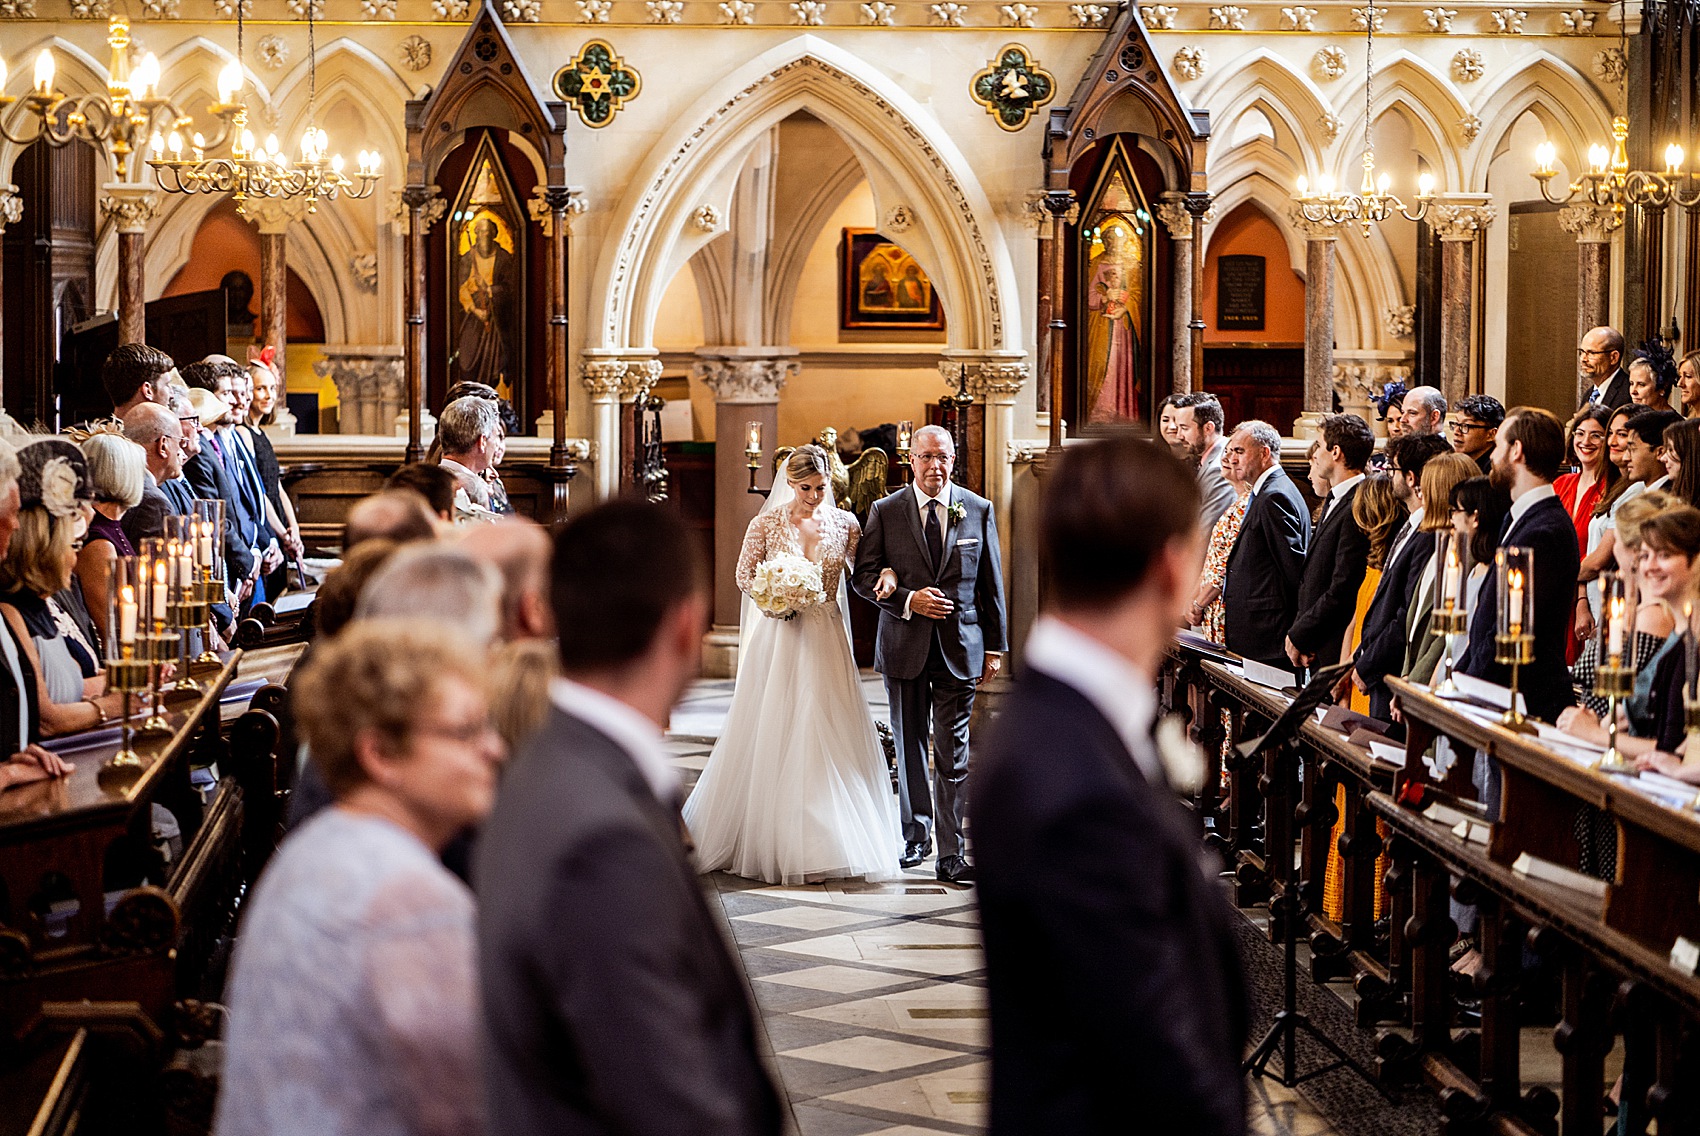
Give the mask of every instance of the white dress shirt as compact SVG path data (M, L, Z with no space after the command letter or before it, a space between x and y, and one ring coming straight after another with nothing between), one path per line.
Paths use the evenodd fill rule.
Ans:
M938 495L928 495L922 488L918 480L910 482L920 515L923 532L925 532L929 503L937 502L939 509L939 523L941 527L941 538L950 525L948 511L951 498L952 483L947 478ZM905 599L901 618L907 621L912 617L911 606L914 594L913 589Z
M1330 492L1319 522L1326 519L1334 507L1342 497L1364 479L1365 475L1360 472L1333 487Z
M1425 513L1425 508L1418 508L1410 514L1405 524L1399 531L1384 560L1384 565L1391 566L1406 540L1420 527Z
M1168 783L1150 733L1157 714L1155 679L1109 646L1055 617L1040 616L1029 633L1024 650L1026 664L1071 687L1087 699L1111 725L1128 750L1146 781L1159 787Z
M1271 464L1255 481L1252 486L1251 493L1254 496L1259 493L1266 483L1273 475L1279 467L1278 461Z
M1515 527L1530 508L1539 502L1556 496L1555 490L1551 484L1544 484L1529 491L1512 503L1510 511L1511 527Z
M663 746L661 730L652 721L630 706L602 692L567 679L557 677L550 682L550 697L555 706L564 712L586 722L615 741L631 758L658 801L670 809L680 804L680 779Z

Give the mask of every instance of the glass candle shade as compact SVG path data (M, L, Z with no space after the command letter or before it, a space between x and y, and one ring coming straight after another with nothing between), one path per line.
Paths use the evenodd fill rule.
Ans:
M1507 546L1496 550L1495 566L1498 609L1496 616L1496 636L1502 640L1530 638L1534 635L1534 561L1532 548L1519 546Z
M749 421L746 425L746 442L745 451L749 466L754 469L759 466L762 450L763 424L759 421Z
M1627 583L1617 572L1605 571L1600 574L1601 615L1597 632L1597 663L1620 668L1627 665L1626 652L1632 654L1633 612L1627 593Z
M913 430L913 421L904 419L897 424L895 445L900 459L906 459L911 449Z
M218 499L197 499L193 502L195 523L193 546L194 562L201 579L225 580L223 540L226 522L225 502Z
M107 625L111 632L106 637L105 658L109 662L135 657L138 635L143 627L143 604L147 590L141 583L141 561L136 555L118 557L114 560L108 598Z
M155 537L140 541L137 559L137 574L143 634L168 625L171 599L171 566L166 553L166 540Z

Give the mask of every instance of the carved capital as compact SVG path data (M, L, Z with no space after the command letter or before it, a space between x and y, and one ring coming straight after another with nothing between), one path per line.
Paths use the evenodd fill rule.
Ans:
M247 220L255 225L259 233L276 235L286 232L288 225L306 216L305 201L299 198L249 198L243 202L240 211Z
M1028 193L1022 201L1021 208L1023 218L1041 240L1050 238L1052 234L1054 216L1049 206L1049 191L1037 190ZM1067 225L1077 223L1079 208L1078 203L1073 201L1071 196L1062 218Z
M659 359L628 360L620 384L621 402L635 402L647 396L662 374L663 365Z
M1429 222L1442 241L1468 242L1474 240L1478 233L1484 232L1497 217L1497 207L1490 201L1440 201L1431 208Z
M1184 202L1184 196L1178 193L1164 193L1155 207L1155 216L1166 228L1171 239L1178 241L1191 241L1193 234L1193 219Z
M1610 242L1612 233L1622 224L1622 219L1612 209L1587 203L1565 206L1558 212L1558 222L1561 229L1575 237L1579 244Z
M693 368L693 376L704 382L713 393L718 403L749 404L775 403L790 378L801 372L801 364L794 358L794 353L769 355L753 354L720 354L710 349L700 354Z
M419 213L420 233L424 236L446 211L447 201L439 196L439 189L433 185L412 185L392 192L389 211L391 220L406 232L410 215L416 209Z
M1185 194L1184 203L1186 210L1196 218L1201 218L1208 223L1214 216L1214 198L1210 193L1194 192Z
M1296 203L1289 205L1288 216L1290 224L1309 241L1332 241L1338 239L1338 227L1326 221L1313 221L1305 216L1301 207Z
M594 400L611 400L619 395L628 364L624 359L587 359L581 362L581 380Z
M544 236L553 236L555 219L561 218L566 227L566 234L571 235L571 216L584 212L585 206L580 191L565 186L551 185L534 186L532 198L526 202L528 212L532 220L538 224Z
M0 186L0 232L4 232L6 226L21 220L24 209L24 203L15 185Z
M106 191L100 202L102 211L112 218L119 234L136 234L145 233L159 206L159 194L143 186L126 183L113 183L104 187Z
M976 360L957 357L940 359L938 369L947 386L954 391L965 374L967 393L984 403L1012 402L1026 383L1029 373L1028 363L1022 359L998 360Z

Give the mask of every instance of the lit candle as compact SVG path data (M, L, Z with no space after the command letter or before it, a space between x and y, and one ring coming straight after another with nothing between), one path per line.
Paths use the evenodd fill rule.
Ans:
M152 610L149 616L157 623L163 623L167 618L168 600L167 565L164 559L154 562L152 581Z
M194 575L193 560L185 546L176 560L176 578L179 586L186 589L192 586L194 581Z
M47 96L51 94L56 68L54 58L49 50L44 49L39 53L34 72L35 86L35 93L41 96Z
M752 421L747 423L746 453L752 457L759 457L762 451L762 423L758 421Z
M1461 566L1458 556L1456 544L1449 544L1442 596L1445 606L1449 608L1456 606L1460 598Z
M1612 597L1610 608L1608 642L1608 657L1612 659L1621 659L1625 628L1625 602L1622 595Z
M1508 572L1509 634L1513 636L1520 635L1522 631L1523 618L1524 575L1521 570L1514 569Z
M202 521L199 526L199 535L196 553L196 562L203 567L211 567L213 563L212 527L210 522Z
M910 420L905 420L898 423L897 429L896 446L900 452L906 452L911 448L913 425Z
M133 643L136 636L138 611L133 587L126 585L121 590L119 609L120 641L125 644Z

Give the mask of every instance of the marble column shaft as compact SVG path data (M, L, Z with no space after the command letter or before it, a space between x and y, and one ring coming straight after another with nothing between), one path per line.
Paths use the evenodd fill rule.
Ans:
M1305 306L1306 326L1302 423L1314 423L1319 417L1332 413L1333 399L1334 297L1334 267L1337 230L1333 226L1309 221L1295 208L1290 217L1295 228L1307 237ZM1295 424L1295 436L1299 430L1299 424Z
M1440 390L1450 404L1472 392L1472 362L1474 294L1473 275L1476 239L1493 221L1497 213L1489 195L1452 194L1432 209L1431 224L1442 241Z
M968 392L983 404L983 456L985 497L991 502L1000 533L1007 569L1010 550L1011 504L1014 490L1013 467L1008 455L1015 436L1015 403L1029 375L1029 365L1024 357L1014 354L995 355L948 352L938 364L941 376L948 388L954 391L958 377L966 366Z
M145 295L144 240L147 227L158 207L158 194L144 185L127 182L117 182L104 185L100 208L113 219L118 236L118 343L140 343L145 341Z
M1194 388L1190 330L1192 311L1193 275L1192 271L1193 235L1193 219L1185 205L1185 193L1165 192L1156 208L1157 219L1164 225L1173 244L1172 271L1172 314L1171 375L1173 393L1184 393Z
M1578 250L1578 269L1577 339L1593 328L1609 324L1611 257L1611 240L1618 223L1611 210L1588 204L1566 206L1559 213L1559 227L1576 238Z
M23 213L23 202L17 191L17 186L10 184L0 184L0 236L4 233L6 226L21 220ZM3 385L0 385L0 422L9 421L3 409ZM3 352L3 328L0 328L0 352ZM0 353L0 362L3 362L3 353Z

